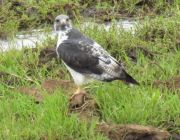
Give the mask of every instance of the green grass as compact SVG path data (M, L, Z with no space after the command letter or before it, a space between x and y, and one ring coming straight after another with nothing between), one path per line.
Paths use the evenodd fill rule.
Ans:
M152 86L153 82L157 80L166 80L179 75L179 71L180 67L179 63L180 57L180 51L178 48L178 41L174 38L178 38L180 23L178 15L172 22L166 22L167 18L147 19L140 24L145 26L137 26L137 34L133 35L122 30L118 30L114 26L108 33L104 30L98 30L97 27L91 28L84 30L77 25L84 33L98 42L105 48L115 57L122 60L125 64L126 70L136 79L142 84L138 86L131 87L117 81L110 83L106 83L96 82L89 85L91 95L97 102L99 104L102 117L104 121L119 124L135 124L150 125L176 133L180 134L179 128L180 124L180 107L179 90L169 90L167 87L159 88ZM30 97L20 93L14 89L23 86L33 87L32 86L40 87L40 83L46 79L59 79L59 71L63 71L67 73L62 79L71 79L63 64L54 60L47 63L40 67L38 67L38 56L42 46L37 45L39 52L29 51L24 54L24 50L18 51L14 49L0 55L0 72L6 72L12 75L5 78L0 78L0 135L1 139L38 139L42 138L55 139L83 139L95 140L108 139L95 132L97 120L94 120L90 125L86 122L80 121L76 115L68 116L68 98L63 90L56 90L53 95L46 96L42 103L36 104ZM155 52L153 60L149 59L140 52L138 54L138 59L137 63L132 62L125 53L125 49L128 47L132 47L141 46ZM154 33L153 30L161 29L166 31L164 36L160 37L158 32ZM52 44L53 40L49 41L48 40L44 44L54 47ZM9 79L12 80L15 74L17 79L10 83L5 82ZM149 39L149 35L154 37L155 40ZM174 48L174 51L169 52L169 48ZM46 92L42 90L42 93L46 94Z
M49 139L78 139L81 135L82 139L88 139L92 138L97 139L102 137L94 134L96 133L93 130L95 126L93 122L89 129L86 123L79 122L76 116L67 117L67 108L68 102L66 97L62 95L61 91L57 91L53 96L50 96L44 100L43 104L36 104L29 98L18 93L10 91L6 91L2 98L0 103L1 107L0 115L1 117L1 129L0 127L1 136L0 134L1 139L39 139L45 137Z

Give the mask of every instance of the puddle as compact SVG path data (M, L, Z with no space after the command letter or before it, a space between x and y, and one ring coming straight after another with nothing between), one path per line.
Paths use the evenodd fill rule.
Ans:
M133 35L134 33L135 27L137 24L137 22L136 21L128 20L121 20L117 22L117 27L120 28L125 29L123 30L132 32ZM107 23L105 29L108 31L112 25L112 23Z
M44 40L50 37L50 38L54 38L56 37L56 33L54 32L45 32L42 30L34 30L30 33L28 33L26 32L22 34L17 34L13 39L9 40L0 40L0 52L2 52L6 51L10 49L17 49L19 50L23 48L23 47L34 48L35 48L37 44L41 44Z
M82 24L82 28L92 27L94 26L98 26L99 29L103 28L107 31L109 31L109 29L113 26L115 26L120 29L124 29L126 31L130 31L133 35L134 33L135 27L137 24L137 22L133 20L120 20L116 22L107 22L103 24L99 24L94 22L85 22Z
M50 37L52 39L56 37L56 33L54 31L50 32L46 32L42 30L34 30L30 32L32 33L26 32L22 34L17 34L13 39L9 40L1 40L0 38L0 52L4 52L10 49L14 49L14 48L19 50L23 48L23 47L34 48L35 48L37 44L40 44L45 40ZM121 29L125 29L123 30L128 31L132 32L132 34L134 34L135 24L136 26L137 22L128 20L120 20L116 23L115 27L116 26ZM84 22L83 24L82 22L82 27L85 28L91 26L98 25L99 28L103 28L107 31L109 30L112 25L114 25L114 24L110 22L103 24L99 24L92 22Z

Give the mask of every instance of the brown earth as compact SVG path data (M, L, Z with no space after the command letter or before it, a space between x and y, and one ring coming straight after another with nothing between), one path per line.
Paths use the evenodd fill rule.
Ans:
M40 90L36 88L30 87L21 87L18 89L16 90L23 94L27 95L31 97L35 100L36 103L39 103L43 101L43 96Z
M47 47L43 48L40 50L38 58L39 58L38 66L40 66L44 65L44 64L49 62L50 61L54 59L57 60L57 56L56 51L54 46L54 48L50 47ZM30 48L22 50L24 51L24 55L28 55L30 53L38 53L39 49L37 48L31 48L29 49Z
M39 58L39 65L42 65L52 60L53 59L57 59L57 56L55 48L47 47L49 48L44 48L40 51Z
M73 91L75 87L74 85L71 81L65 80L54 80L50 79L52 80L46 80L41 84L41 88L37 89L39 88L33 87L21 87L16 90L23 94L27 95L31 97L35 100L35 102L39 103L43 101L43 97L48 95L52 95L53 92L58 89L64 90L68 93L74 92ZM46 93L43 91L45 91L49 94L44 94Z
M166 131L151 127L138 125L115 125L103 123L101 123L97 125L97 132L101 133L106 136L111 140L168 140L170 138L170 134Z
M174 77L167 80L161 81L163 80L160 80L154 81L153 86L156 87L162 87L160 88L166 87L171 90L175 90L180 89L180 76L176 76L178 77Z
M128 48L126 49L126 53L129 58L131 58L132 61L137 62L138 58L138 52L144 53L142 54L152 60L153 59L155 54L157 54L157 52L152 52L148 50L148 49L143 47L137 46L138 47Z
M62 89L66 91L67 91L72 94L72 93L75 89L75 86L72 81L66 80L58 80L51 79L43 81L41 85L43 89L45 89L47 91L52 93L54 91L58 89Z
M84 120L88 122L89 122L93 119L99 120L102 119L101 113L98 105L94 99L89 96L91 95L87 94L89 93L83 92L79 94L77 94L77 95L70 98L69 105L69 112L70 114L74 113L72 114L77 114L80 120Z

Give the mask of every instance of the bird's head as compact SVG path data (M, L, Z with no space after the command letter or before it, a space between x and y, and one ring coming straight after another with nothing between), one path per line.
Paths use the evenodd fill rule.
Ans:
M56 32L61 31L66 31L66 30L71 28L72 27L71 22L68 16L66 15L59 15L55 18L54 27L55 31L58 31Z

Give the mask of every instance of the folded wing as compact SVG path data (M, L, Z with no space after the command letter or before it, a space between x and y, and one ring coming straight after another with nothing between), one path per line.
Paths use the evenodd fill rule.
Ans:
M87 75L95 79L103 81L110 81L119 79L120 80L125 80L127 76L127 74L124 70L123 66L119 63L107 52L98 44L95 42L91 43L87 43L87 42L81 40L81 41L74 40L70 39L72 40L67 40L65 41L61 44L60 45L57 50L60 57L64 62L67 65L76 71ZM133 78L132 82L136 82ZM129 80L127 81L131 81L132 80ZM132 78L131 75L130 78Z

